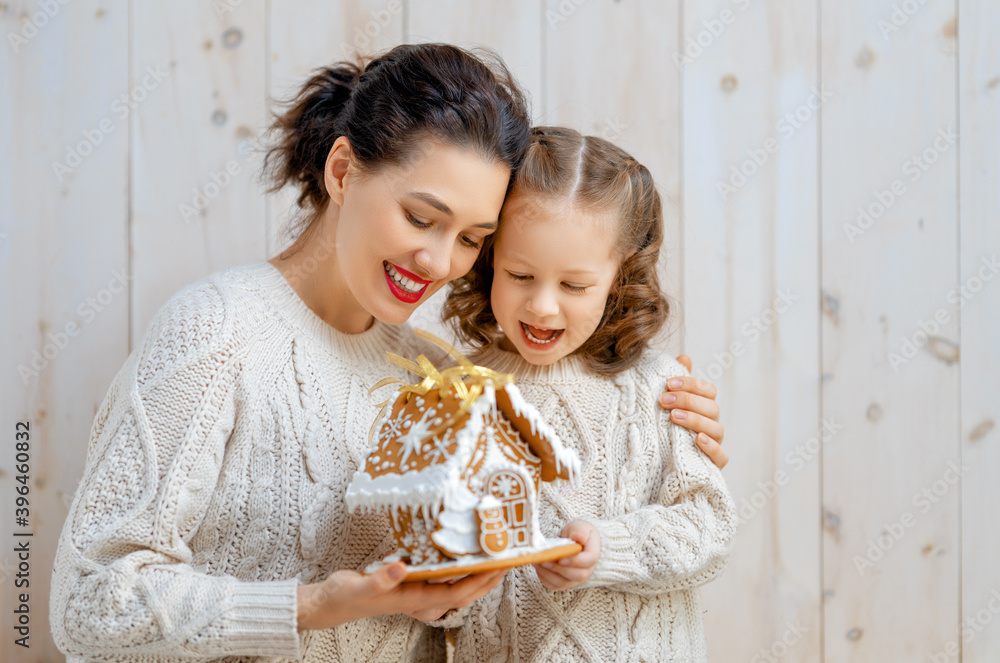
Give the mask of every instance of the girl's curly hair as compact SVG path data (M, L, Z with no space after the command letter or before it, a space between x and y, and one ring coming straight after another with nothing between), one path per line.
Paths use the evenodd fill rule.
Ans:
M577 209L595 213L608 213L619 222L617 253L621 260L616 280L610 291L600 323L594 333L576 352L590 369L598 374L611 375L632 367L665 323L669 313L669 305L659 286L657 262L663 236L663 225L661 201L649 171L623 150L602 138L582 135L574 130L560 127L537 127L532 129L531 142L523 162L515 173L511 193L541 202L567 201ZM460 339L475 348L482 349L496 344L502 337L490 305L493 276L493 248L504 226L502 221L498 232L488 238L472 270L465 276L453 282L443 309L443 318L452 325Z

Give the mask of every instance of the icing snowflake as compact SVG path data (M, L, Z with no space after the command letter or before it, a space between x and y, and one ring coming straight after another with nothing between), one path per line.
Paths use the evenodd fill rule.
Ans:
M515 484L509 476L502 476L494 484L497 490L502 497L509 498L515 491ZM521 492L518 489L517 492Z
M380 435L383 439L387 439L391 440L402 436L406 428L409 428L409 422L401 418L392 417L383 426Z

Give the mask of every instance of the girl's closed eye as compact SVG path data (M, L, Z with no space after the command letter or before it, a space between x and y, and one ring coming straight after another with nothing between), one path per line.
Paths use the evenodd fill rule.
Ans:
M563 286L568 290L575 293L583 293L587 291L591 286L580 285L564 282Z
M517 273L505 270L506 273L511 280L519 282L527 281L531 278L530 275Z

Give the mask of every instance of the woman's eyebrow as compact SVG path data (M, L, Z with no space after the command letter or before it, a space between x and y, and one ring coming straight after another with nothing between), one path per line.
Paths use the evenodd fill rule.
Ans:
M437 197L430 193L424 192L409 192L407 196L423 201L436 209L452 217L453 213L449 206L442 201Z

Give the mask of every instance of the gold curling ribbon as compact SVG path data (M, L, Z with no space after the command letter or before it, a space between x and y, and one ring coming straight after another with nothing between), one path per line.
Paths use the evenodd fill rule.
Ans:
M378 389L391 384L401 384L397 392L425 395L433 389L437 389L442 400L449 392L454 391L462 401L457 411L439 426L428 432L424 439L430 438L448 428L469 411L484 390L486 385L491 383L496 388L501 388L513 382L513 374L500 373L485 367L475 365L448 342L424 330L415 329L416 336L436 345L457 361L458 365L439 371L423 353L414 362L389 352L385 353L390 361L422 377L421 383L410 385L397 378L388 377L380 381L369 390L369 395ZM370 445L377 425L392 399L388 399L379 405L380 410L370 429L368 439Z

